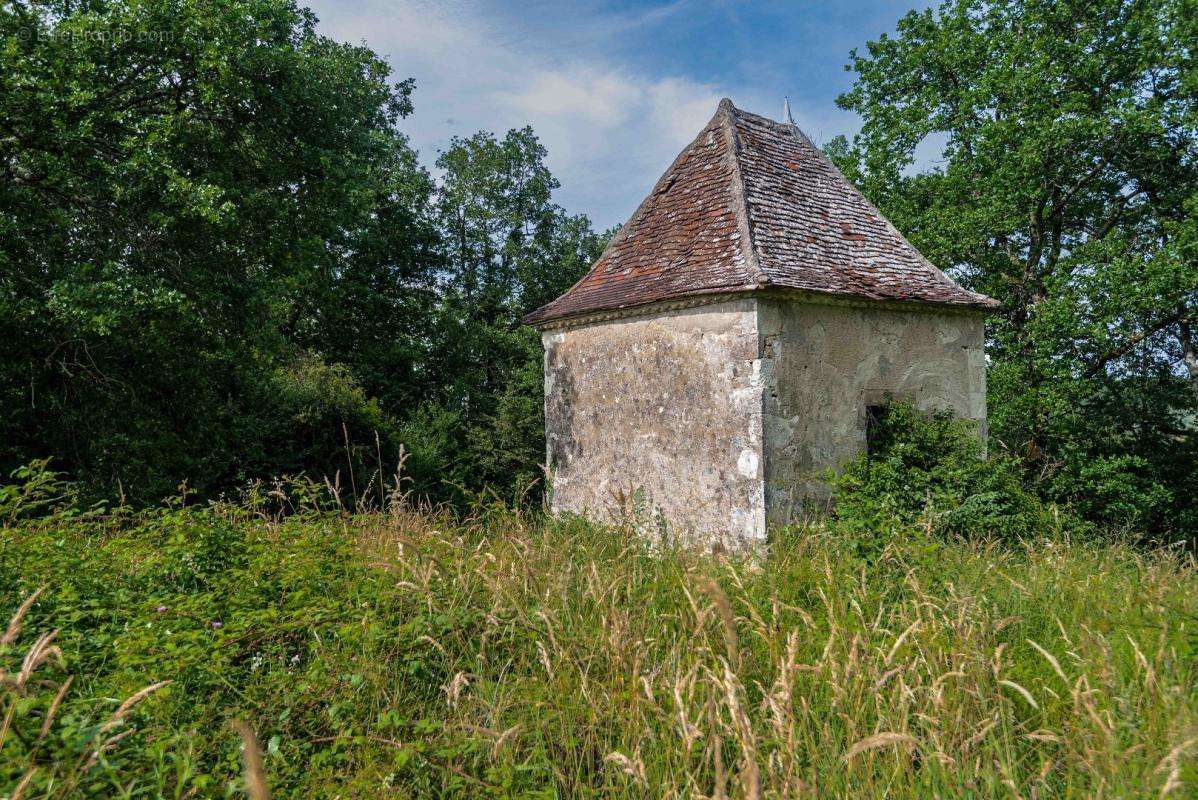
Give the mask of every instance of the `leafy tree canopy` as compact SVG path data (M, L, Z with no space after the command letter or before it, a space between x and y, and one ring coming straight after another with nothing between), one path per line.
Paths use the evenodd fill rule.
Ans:
M990 420L994 443L1018 454L1030 479L1048 496L1072 501L1088 512L1164 529L1193 529L1198 523L1198 340L1198 75L1194 68L1198 15L1189 0L1061 0L948 0L937 10L911 12L900 21L896 37L883 36L852 56L855 84L838 102L863 116L863 130L851 141L833 140L828 151L932 261L1003 302L990 325Z
M412 81L394 82L387 65L370 50L320 37L313 14L288 0L231 0L217 4L171 0L43 0L0 6L0 468L50 456L98 494L148 501L172 492L181 479L210 495L252 478L301 471L339 476L347 489L372 469L394 469L401 437L421 407L462 420L469 432L451 444L486 443L513 456L493 459L506 487L539 449L540 413L512 393L530 392L527 364L537 361L528 333L515 330L521 313L575 280L600 243L585 218L568 216L550 200L556 183L544 165L545 151L529 129L454 142L439 160L446 177L437 185L397 127L412 110ZM442 474L451 463L426 467L429 487L447 477L474 480L478 469ZM458 447L457 458L475 465L480 451Z

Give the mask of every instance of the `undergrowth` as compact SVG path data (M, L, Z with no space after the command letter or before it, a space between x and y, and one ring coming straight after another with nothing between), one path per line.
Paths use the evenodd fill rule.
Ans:
M877 545L886 543L893 523L919 525L942 536L997 538L1007 540L1049 535L1089 538L1095 534L1094 528L1069 511L1047 504L1023 485L1016 461L1004 453L987 454L974 422L959 418L948 411L922 412L904 402L891 402L876 419L868 452L851 462L841 473L828 476L836 492L835 516L841 528L850 531L857 541ZM1107 539L1117 531L1108 530Z
M1148 551L1117 542L1073 541L1067 529L1015 538L940 536L922 521L895 521L862 549L855 526L833 520L779 532L766 559L713 558L646 546L624 529L480 505L466 518L408 506L400 495L386 511L359 515L339 511L316 486L264 488L236 504L56 513L49 501L33 516L11 506L55 496L53 485L19 495L0 514L0 624L38 592L0 648L0 797L244 797L240 739L230 722L243 719L261 743L261 772L274 797L1192 797L1198 786L1198 577L1192 557L1173 548ZM31 670L22 670L37 643L58 648Z

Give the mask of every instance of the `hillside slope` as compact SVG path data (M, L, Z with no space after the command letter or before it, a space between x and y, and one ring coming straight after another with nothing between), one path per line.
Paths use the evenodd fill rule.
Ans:
M624 531L482 508L465 521L407 510L352 516L325 510L272 519L258 504L8 522L0 531L0 623L37 587L45 587L0 653L0 668L15 676L39 635L56 629L63 662L47 656L19 692L11 679L0 698L14 718L7 736L0 732L0 796L31 772L25 797L215 797L241 786L239 742L228 721L244 718L262 741L266 778L275 797L1129 797L1192 796L1198 787L1198 574L1190 557L1052 540L1016 545L936 541L915 530L891 530L888 546L864 550L841 530L818 526L780 534L769 559L758 564L652 552ZM68 674L74 679L42 737L44 719Z

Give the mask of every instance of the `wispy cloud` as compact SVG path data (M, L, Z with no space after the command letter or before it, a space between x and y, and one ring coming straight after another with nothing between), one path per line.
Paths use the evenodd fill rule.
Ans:
M674 157L712 115L721 96L731 96L739 106L771 113L782 99L757 87L706 82L684 74L640 69L606 53L611 44L690 14L697 0L682 0L632 11L608 12L586 6L563 18L558 5L538 16L538 5L522 6L519 18L475 2L439 2L363 0L317 0L310 4L321 19L321 31L337 39L364 42L389 60L399 77L416 77L416 112L403 126L429 164L454 136L532 125L549 151L549 165L562 184L558 199L569 211L586 213L602 227L623 221ZM826 119L805 119L802 105L795 110L801 124L813 123L817 134L828 127Z

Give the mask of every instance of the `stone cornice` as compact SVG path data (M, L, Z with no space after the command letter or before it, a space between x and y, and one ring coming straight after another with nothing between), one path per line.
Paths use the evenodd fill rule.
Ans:
M915 313L931 313L983 317L993 314L996 310L952 304L938 304L919 301L904 301L882 300L778 287L759 288L710 293L627 307L602 310L574 316L557 318L533 325L539 332L584 326L705 306L749 297L790 300L806 304Z

